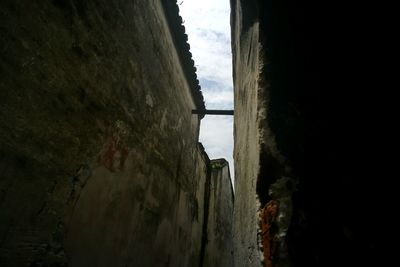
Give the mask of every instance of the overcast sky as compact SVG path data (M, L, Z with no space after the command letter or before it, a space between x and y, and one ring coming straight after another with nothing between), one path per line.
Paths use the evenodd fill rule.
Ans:
M230 29L230 9L229 0L178 0L181 15L183 19L196 68L197 68L197 74L205 100L207 109L233 109L232 61L231 52ZM200 140L203 144L210 159L221 158L228 159L232 178L233 178L233 116L217 116L207 115L201 120L200 136Z

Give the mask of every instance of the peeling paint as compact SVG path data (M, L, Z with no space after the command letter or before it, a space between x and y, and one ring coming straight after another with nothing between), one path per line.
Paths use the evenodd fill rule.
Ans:
M264 258L263 263L265 267L284 266L289 266L289 259L285 239L289 227L292 214L292 194L296 191L297 181L288 177L282 177L269 187L269 194L272 199L261 209L260 214L261 241Z
M99 164L104 166L111 171L116 171L122 169L129 152L127 148L122 147L120 142L118 138L114 137L112 137L109 142L107 142L104 146L103 152L101 154L98 161Z
M279 203L275 200L271 200L264 206L260 213L261 230L262 246L263 254L264 258L263 263L265 267L274 267L274 259L276 255L277 241L277 219L279 208Z
M146 97L146 104L152 108L153 108L154 104L153 99L151 96L152 95L147 94Z

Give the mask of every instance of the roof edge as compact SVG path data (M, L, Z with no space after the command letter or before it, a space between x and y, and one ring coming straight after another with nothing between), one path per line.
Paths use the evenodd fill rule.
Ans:
M197 109L205 109L204 99L196 72L197 70L194 64L190 50L190 46L188 43L188 37L185 31L182 18L179 14L179 8L176 0L161 0L164 11L175 46L179 57L182 68L190 89L194 101ZM204 115L198 115L203 119Z

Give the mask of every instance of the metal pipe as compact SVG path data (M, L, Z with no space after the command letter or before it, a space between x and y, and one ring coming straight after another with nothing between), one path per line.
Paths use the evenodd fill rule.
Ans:
M198 110L194 109L196 110L192 110L192 114L209 115L234 115L234 110Z

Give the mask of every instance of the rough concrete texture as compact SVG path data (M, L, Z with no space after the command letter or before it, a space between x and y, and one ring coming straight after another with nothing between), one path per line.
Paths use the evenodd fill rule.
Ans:
M236 198L234 212L234 250L235 266L260 266L262 255L259 248L257 236L258 234L258 210L260 205L256 193L256 184L259 171L260 149L259 141L260 135L258 121L259 107L257 104L259 100L258 91L258 84L260 69L260 51L258 23L253 21L246 21L246 12L249 10L243 10L242 5L240 1L231 1L232 15L231 21L232 25L232 41L233 67L235 98L234 136L235 186L235 194ZM249 6L253 6L250 2Z
M383 183L377 182L375 177L382 177L369 141L376 138L371 132L371 113L376 112L364 101L365 91L376 71L370 69L368 51L375 51L375 47L364 48L370 43L370 26L360 14L371 14L360 12L359 4L333 5L325 1L267 0L231 0L232 14L231 18L235 104L235 203L234 220L235 266L262 266L264 259L264 266L383 266L386 258L382 248L382 234L370 236L371 229L384 229L387 220L370 220L371 210L385 209L369 198L387 199ZM360 38L364 26L366 39ZM270 206L276 202L277 210Z
M191 115L191 110L202 106L199 92L194 95L196 81L188 78L182 66L182 52L177 53L174 36L183 36L183 29L170 29L169 24L178 22L167 21L161 1L109 1L101 0L85 1L65 0L43 1L5 1L0 3L0 78L0 266L195 266L199 265L204 215L202 210L207 172L207 157L198 145L199 117ZM181 21L176 13L175 20Z
M205 255L203 263L204 267L212 266L219 267L233 267L233 217L234 197L228 162L223 159L211 160L211 172L208 203L208 218L206 227L207 231L207 240L205 243Z

